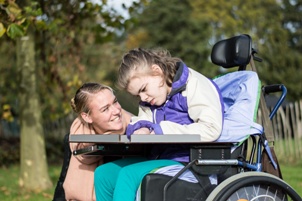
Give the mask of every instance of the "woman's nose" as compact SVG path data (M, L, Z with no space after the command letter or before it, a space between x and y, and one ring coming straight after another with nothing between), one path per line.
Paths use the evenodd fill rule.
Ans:
M113 113L119 113L121 109L121 108L120 104L114 104L116 105L112 105L112 109Z

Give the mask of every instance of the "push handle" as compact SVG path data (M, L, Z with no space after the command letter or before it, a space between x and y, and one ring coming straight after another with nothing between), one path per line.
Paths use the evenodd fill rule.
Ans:
M278 92L282 92L283 90L284 85L282 84L276 84L272 85L264 86L263 89L264 93L267 94Z
M262 87L262 90L265 95L272 93L281 92L282 92L277 102L271 112L269 118L272 119L274 115L275 115L277 111L284 101L287 93L287 88L282 84L273 84L275 85L270 85Z

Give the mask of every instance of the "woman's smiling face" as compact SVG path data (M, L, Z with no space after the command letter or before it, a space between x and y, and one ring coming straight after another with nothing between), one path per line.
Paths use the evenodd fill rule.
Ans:
M110 131L117 131L121 130L122 133L123 131L123 125L122 110L121 106L117 100L116 96L110 90L106 89L105 89L90 97L89 107L90 111L88 113L82 114L83 119L88 123L92 124L97 133L101 134Z

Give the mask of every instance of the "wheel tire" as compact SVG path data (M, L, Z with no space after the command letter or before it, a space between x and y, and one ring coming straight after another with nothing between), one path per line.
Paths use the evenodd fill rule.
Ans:
M227 179L217 186L211 193L206 200L207 201L260 201L264 200L269 201L277 201L281 200L288 201L292 200L295 201L301 201L301 198L290 185L285 182L279 178L273 175L267 173L261 172L244 172L233 176Z

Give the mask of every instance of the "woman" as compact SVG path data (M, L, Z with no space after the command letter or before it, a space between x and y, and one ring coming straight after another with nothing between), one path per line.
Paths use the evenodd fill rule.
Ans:
M86 83L78 89L74 97L71 101L71 106L78 116L71 125L70 134L124 134L126 129L127 124L129 124L132 114L128 113L127 111L123 110L112 90L110 87L97 83ZM65 193L66 200L89 201L96 200L94 190L94 171L96 167L103 163L103 156L71 156L70 162L65 181L63 185ZM70 146L71 151L93 145L92 143L71 143Z

